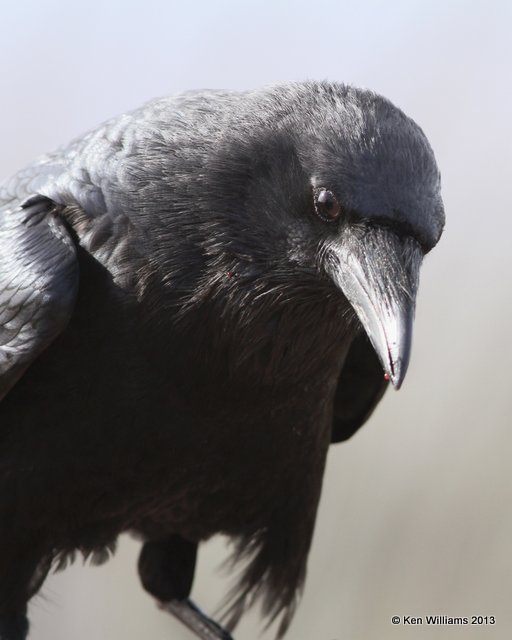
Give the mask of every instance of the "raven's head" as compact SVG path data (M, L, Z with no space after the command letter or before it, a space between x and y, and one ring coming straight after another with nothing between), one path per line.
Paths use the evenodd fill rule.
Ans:
M402 384L408 365L419 269L423 257L438 241L444 225L439 173L431 147L421 129L387 100L370 92L335 84L294 84L254 96L252 112L234 115L228 138L220 143L229 158L232 201L229 244L239 259L272 268L295 270L296 278L313 271L324 281L328 278L349 302L372 343L386 373L396 388Z

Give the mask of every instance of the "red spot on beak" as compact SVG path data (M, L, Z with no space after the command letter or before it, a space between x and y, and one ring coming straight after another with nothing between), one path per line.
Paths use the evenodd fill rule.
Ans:
M391 380L390 379L390 377L388 373L386 373L388 372L384 373L384 379L387 381Z

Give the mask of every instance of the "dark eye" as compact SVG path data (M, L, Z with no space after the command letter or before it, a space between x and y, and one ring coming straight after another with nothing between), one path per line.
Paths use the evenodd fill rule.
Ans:
M331 191L324 188L315 189L314 198L315 210L319 217L328 222L338 220L342 210L339 202L336 197Z

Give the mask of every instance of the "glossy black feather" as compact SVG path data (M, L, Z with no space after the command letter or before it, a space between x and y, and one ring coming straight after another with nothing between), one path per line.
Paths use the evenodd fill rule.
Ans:
M65 226L56 214L54 204L46 198L36 196L21 203L17 200L8 202L0 208L0 401L35 358L40 355L65 327L71 315L78 285L78 268L75 248Z
M388 387L389 383L383 376L382 368L374 351L366 335L362 334L354 339L346 358L339 380L334 400L332 442L335 443L347 440L367 421Z

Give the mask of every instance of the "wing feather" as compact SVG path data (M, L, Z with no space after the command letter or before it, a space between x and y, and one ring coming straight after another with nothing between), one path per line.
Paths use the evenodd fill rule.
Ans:
M15 199L8 201L0 210L0 400L6 395L27 368L66 326L71 316L78 287L79 271L74 244L63 222L59 219L53 202L46 197L34 196L21 203Z

